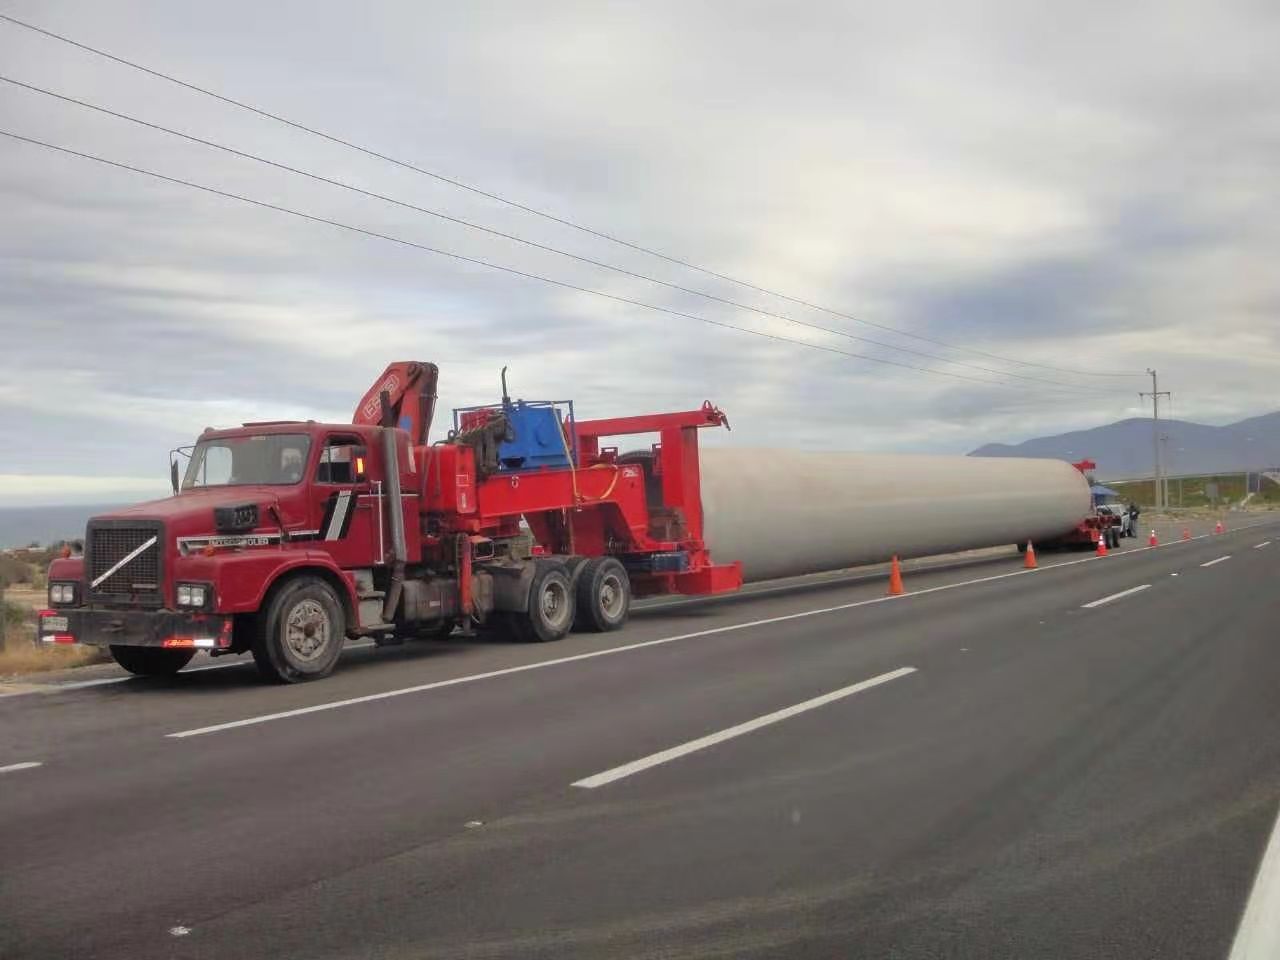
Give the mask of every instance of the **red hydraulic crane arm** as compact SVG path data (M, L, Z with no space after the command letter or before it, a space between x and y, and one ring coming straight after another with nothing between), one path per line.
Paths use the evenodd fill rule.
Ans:
M398 426L409 434L410 444L419 445L425 443L434 412L439 367L429 362L399 361L390 364L361 399L353 416L353 424L369 425ZM387 396L390 423L385 417L381 399L384 392Z

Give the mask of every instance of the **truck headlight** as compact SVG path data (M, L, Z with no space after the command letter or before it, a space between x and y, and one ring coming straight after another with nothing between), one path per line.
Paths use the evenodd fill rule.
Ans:
M207 584L181 583L176 586L176 598L177 606L198 609L205 608L211 597L211 590Z
M49 586L49 593L50 605L73 605L76 601L76 584L72 582L51 582Z

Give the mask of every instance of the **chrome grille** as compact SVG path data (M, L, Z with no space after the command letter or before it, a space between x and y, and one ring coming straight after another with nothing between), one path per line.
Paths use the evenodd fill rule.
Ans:
M163 530L159 523L142 524L105 521L91 521L87 531L85 552L90 596L101 601L161 606L163 601L162 558L164 549ZM122 559L139 548L154 536L157 542L144 550L96 586L92 584L109 571Z

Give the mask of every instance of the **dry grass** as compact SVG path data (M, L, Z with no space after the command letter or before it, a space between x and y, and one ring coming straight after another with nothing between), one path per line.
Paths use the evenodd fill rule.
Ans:
M22 675L60 670L100 663L110 658L98 648L75 645L37 645L32 642L30 624L10 626L4 648L0 652L0 677ZM31 610L42 609L46 604L46 593L44 589L34 589L26 585L12 585L5 590L5 599L8 603Z
M13 584L5 589L5 598L8 602L32 609L43 609L47 603L47 591L42 588L37 589L24 584Z
M79 667L102 662L108 658L98 648L74 645L35 646L22 630L14 630L9 633L5 649L0 652L0 676L20 675Z

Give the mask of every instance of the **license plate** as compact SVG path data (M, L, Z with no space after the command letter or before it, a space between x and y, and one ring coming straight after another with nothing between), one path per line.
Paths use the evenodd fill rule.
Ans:
M46 616L41 619L41 624L42 630L51 632L66 631L68 628L68 618L64 616Z

